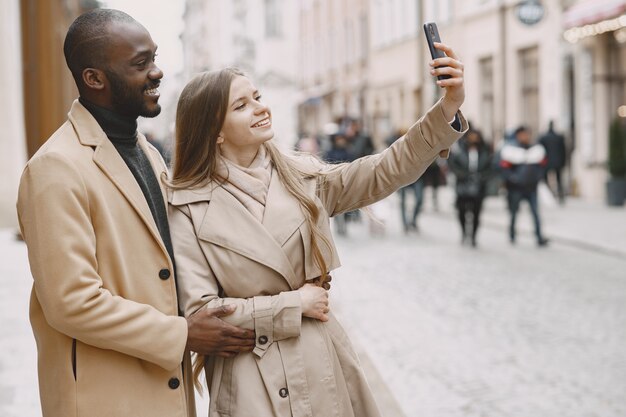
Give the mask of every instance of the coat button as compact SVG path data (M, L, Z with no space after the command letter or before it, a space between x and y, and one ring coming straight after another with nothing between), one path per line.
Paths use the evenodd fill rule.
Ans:
M264 335L263 335L258 338L258 343L262 345L266 344L268 341L268 337Z
M178 378L172 377L168 382L168 386L172 389L176 389L180 386L180 382Z
M279 393L280 397L285 398L288 396L288 389L286 388L281 388L279 391Z
M163 280L167 280L169 278L171 274L169 270L170 269L164 268L159 271L159 278Z

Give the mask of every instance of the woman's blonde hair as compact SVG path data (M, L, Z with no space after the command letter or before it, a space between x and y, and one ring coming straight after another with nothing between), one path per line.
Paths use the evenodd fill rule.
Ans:
M215 174L220 155L217 139L226 117L231 83L238 76L246 76L243 72L235 68L226 68L221 70L201 73L192 79L185 87L180 96L177 107L175 137L176 138L172 177L168 184L172 189L191 188L201 186L211 181L223 181ZM331 244L318 226L320 211L314 199L308 196L303 185L303 180L319 176L317 172L306 172L298 166L292 158L280 152L273 142L269 141L264 144L281 182L299 202L311 233L311 250L314 261L321 272L317 285L322 285L328 280L328 265L321 250L320 243L324 245L332 256ZM194 362L194 378L196 386L201 391L199 377L204 363L204 356L198 355Z

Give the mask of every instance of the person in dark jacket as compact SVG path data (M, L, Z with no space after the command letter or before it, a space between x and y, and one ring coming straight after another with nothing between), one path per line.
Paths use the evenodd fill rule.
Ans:
M470 128L451 153L448 165L456 178L456 206L462 233L462 244L469 240L474 248L477 244L476 239L482 205L486 191L486 184L491 171L491 158L489 147L485 144L480 132ZM468 225L470 214L472 221L472 229L468 232Z
M529 130L521 125L515 132L516 142L504 145L500 153L500 160L499 165L504 178L507 191L508 205L510 213L510 222L509 235L511 243L515 244L516 238L515 223L521 200L527 200L530 206L535 226L536 239L539 246L546 246L549 241L542 236L538 210L537 187L539 181L543 179L547 160L545 148L540 144L533 144Z
M360 122L356 120L351 120L348 125L345 131L345 137L348 143L348 150L354 160L365 156L373 154L375 149L372 138L364 132L362 131Z
M324 154L324 160L330 163L339 164L352 161L353 159L351 154L348 149L349 144L344 133L340 132L330 137L331 143L331 148ZM343 213L334 217L334 222L338 235L343 236L347 236L347 213Z
M547 155L547 164L545 174L545 178L546 184L550 187L549 177L551 177L553 172L556 181L557 191L560 204L564 204L564 190L562 182L562 171L566 163L566 149L564 136L554 131L554 122L550 120L548 131L540 137L539 142L545 148Z

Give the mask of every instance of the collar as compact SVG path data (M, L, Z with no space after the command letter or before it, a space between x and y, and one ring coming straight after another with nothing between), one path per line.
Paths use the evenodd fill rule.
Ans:
M135 145L137 141L137 119L124 116L90 102L80 96L79 101L89 112L96 120L102 129L112 142L127 143Z

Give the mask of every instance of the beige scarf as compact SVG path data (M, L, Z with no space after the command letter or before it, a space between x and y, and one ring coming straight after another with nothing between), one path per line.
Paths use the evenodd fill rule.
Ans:
M217 169L217 175L224 180L222 187L231 194L261 223L263 218L267 194L271 178L271 159L264 146L261 146L250 166L246 168L238 165L227 159L222 157Z

